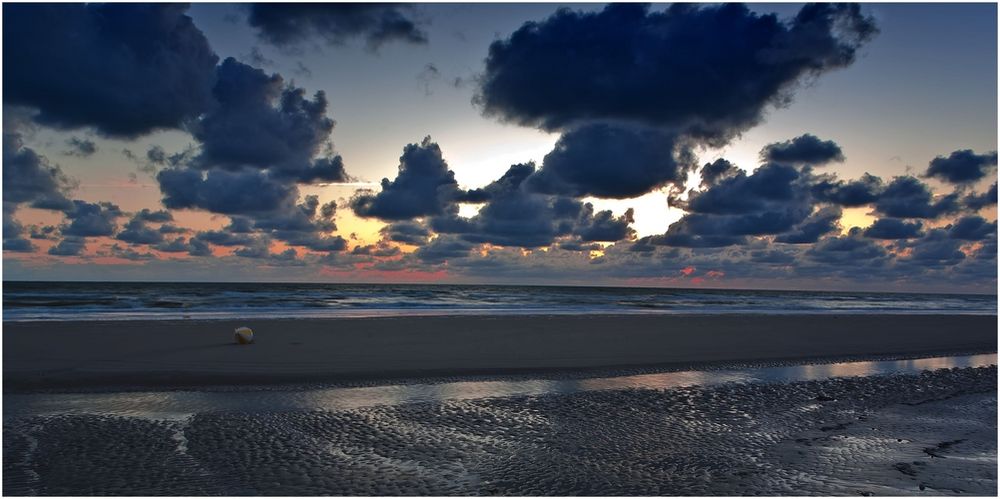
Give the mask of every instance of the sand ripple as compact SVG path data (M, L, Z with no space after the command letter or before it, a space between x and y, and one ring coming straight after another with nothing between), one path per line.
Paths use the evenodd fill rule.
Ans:
M6 421L3 430L3 494L82 495L267 495L593 495L866 494L886 495L997 494L997 372L995 367L956 369L921 374L837 379L789 384L741 384L669 390L620 390L375 407L348 410L239 413L206 412L180 422L94 415L31 417Z

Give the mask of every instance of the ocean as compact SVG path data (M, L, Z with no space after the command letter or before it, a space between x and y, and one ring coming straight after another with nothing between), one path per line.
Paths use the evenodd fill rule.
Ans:
M51 282L49 282L3 282L2 321L181 319L368 317L412 315L609 314L825 314L958 314L997 315L997 295L974 295L855 292L784 291L598 287L466 285L362 284Z

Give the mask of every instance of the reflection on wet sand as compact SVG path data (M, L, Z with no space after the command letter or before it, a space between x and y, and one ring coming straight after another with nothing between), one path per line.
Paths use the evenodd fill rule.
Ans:
M730 383L766 383L822 380L835 377L851 377L898 373L913 373L944 368L989 366L997 363L997 354L943 357L887 361L871 361L724 370L686 371L589 379L482 381L283 391L198 392L194 391L64 394L4 395L3 419L33 415L66 414L93 414L126 416L165 420L180 420L201 412L237 412L315 410L347 410L365 407L398 405L417 402L434 402L552 394L568 394L578 392L642 388L662 390L699 385L708 386Z

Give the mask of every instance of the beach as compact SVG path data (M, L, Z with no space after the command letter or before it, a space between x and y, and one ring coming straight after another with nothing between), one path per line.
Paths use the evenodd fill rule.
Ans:
M995 316L956 315L602 315L410 317L332 319L4 322L3 494L9 495L993 495L997 493L997 384ZM255 344L240 346L233 341L233 328L243 325L255 328Z
M483 375L540 374L550 372L647 367L657 369L705 364L889 356L908 356L997 351L996 316L958 315L606 315L395 317L382 318L221 321L185 320L46 322L5 322L3 334L4 392L41 390L203 387L213 385L258 385ZM245 325L255 329L255 344L240 347L233 340L233 329Z

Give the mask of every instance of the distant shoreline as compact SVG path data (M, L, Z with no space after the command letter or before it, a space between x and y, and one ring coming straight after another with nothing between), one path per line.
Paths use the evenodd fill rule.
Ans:
M165 389L229 385L264 385L451 376L489 375L734 362L760 362L852 357L942 355L997 351L996 316L942 315L606 315L402 317L359 319L320 319L124 321L5 322L3 334L3 391L98 390L114 387ZM250 325L257 334L254 346L236 346L231 338L234 327Z

